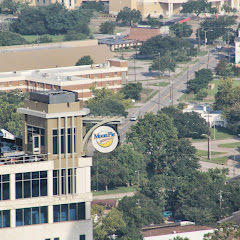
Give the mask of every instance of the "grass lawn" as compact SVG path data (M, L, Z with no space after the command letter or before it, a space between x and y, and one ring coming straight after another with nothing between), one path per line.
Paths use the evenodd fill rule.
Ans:
M214 163L218 164L225 165L228 159L228 157L226 156L223 157L213 158L209 159L211 160L207 159L201 159L201 161L211 162Z
M201 51L197 53L197 56L203 56L209 53L207 52L209 51Z
M95 191L91 192L93 193L93 196L103 195L112 194L120 193L135 192L136 190L136 188L134 187L120 187L118 188L117 188L113 190L109 190L108 192L104 191Z
M153 86L165 86L169 85L169 82L158 82L160 83L156 83L150 84Z
M53 42L62 42L65 35L52 35L46 34L46 36L49 36L47 37L52 38ZM36 40L36 35L23 35L24 38L29 42L37 41ZM38 37L40 37L39 35Z
M218 79L216 79L212 81L209 83L214 84L214 89L210 90L211 89L206 89L207 92L209 96L213 96L217 93L218 89L218 87L220 80ZM181 96L180 101L186 101L184 100L193 101L198 101L195 98L195 94L185 94ZM236 86L240 86L240 80L236 80L234 81L233 82L233 86L236 87ZM215 100L207 100L205 101L204 99L204 102L212 102Z
M145 103L156 95L158 92L159 91L155 90L144 100L144 104Z
M197 153L195 153L199 156L208 156L208 151L204 150L197 150ZM221 152L211 151L211 155L215 155L224 154L227 152Z
M154 91L152 90L154 89L149 89L143 88L142 91L143 94L149 94Z
M215 139L221 139L235 137L235 135L231 132L225 128L220 127L216 127L218 128L215 128ZM200 138L196 139L192 139L192 141L207 141L207 136L203 136ZM214 129L212 128L210 128L210 136L213 141L214 135Z
M178 73L175 77L176 78L183 74L183 73L189 69L189 67L185 67L182 71Z
M217 145L220 147L225 148L240 148L240 142L235 142L233 143L229 143Z

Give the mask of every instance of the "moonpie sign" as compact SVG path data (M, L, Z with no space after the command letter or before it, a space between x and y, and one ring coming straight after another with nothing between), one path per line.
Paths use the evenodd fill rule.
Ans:
M94 131L92 135L92 143L94 148L100 152L107 153L113 151L116 147L118 143L118 136L115 130L110 127L106 126L102 126L94 130Z

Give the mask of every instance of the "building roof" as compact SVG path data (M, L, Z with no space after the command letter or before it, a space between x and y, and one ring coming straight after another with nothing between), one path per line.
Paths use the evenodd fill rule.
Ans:
M131 28L130 31L129 36L125 38L129 39L143 42L148 40L149 39L158 35L160 35L160 28L151 28L141 27L137 27L135 28Z
M142 233L144 237L156 236L172 234L173 232L176 233L194 232L195 231L212 230L213 228L205 226L200 226L192 225L190 226L171 226L169 227L167 226L163 228L154 229L146 230Z
M111 45L122 44L134 43L135 41L133 40L123 39L127 37L125 36L117 36L115 37L103 38L98 40L98 43L101 44Z
M113 58L113 55L110 51L106 45L98 45L80 46L74 47L66 45L58 45L58 47L51 45L45 45L37 47L39 46L15 48L5 49L7 48L0 48L0 72L6 72L27 70L40 69L63 67L75 66L76 62L82 57L89 54L94 61L94 63L107 63L107 59Z
M232 213L232 216L226 218L219 221L218 222L218 223L229 222L233 222L237 225L240 225L240 211L235 211L237 212Z

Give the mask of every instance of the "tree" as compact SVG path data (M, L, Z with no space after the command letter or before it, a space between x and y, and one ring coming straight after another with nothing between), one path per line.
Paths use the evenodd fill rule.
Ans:
M101 88L102 89L97 89L97 85L95 84L94 86L90 88L94 97L94 98L89 99L87 103L89 105L98 104L110 99L117 102L122 104L123 105L125 109L130 107L132 106L132 102L131 99L125 99L125 96L123 92L114 92L109 89L105 87Z
M226 111L239 104L240 102L240 88L238 87L233 88L233 80L229 78L225 78L227 79L220 79L220 82L218 86L218 90L215 96L214 109L217 110L221 110Z
M88 56L84 56L79 59L76 64L76 66L87 65L92 65L94 63L91 57L92 56L86 55Z
M125 85L122 89L123 94L124 92L125 98L135 99L133 100L139 100L141 99L142 83L138 83L140 82L136 83L129 83Z
M106 21L108 22L101 23L100 28L100 32L103 34L114 34L115 27L115 23L111 21Z
M68 31L66 35L64 37L64 41L72 41L79 40L83 40L87 39L87 36L86 35L82 33L78 33L75 31Z
M29 96L18 91L12 91L8 93L2 92L0 92L0 112L1 110L0 119L0 127L12 133L17 136L22 136L22 119L21 114L17 113L17 108L22 107L24 98L28 97Z
M0 12L2 12L12 14L16 14L20 9L25 7L26 3L24 4L23 5L20 1L8 0L3 0L2 2L1 0L0 8ZM3 10L8 10L6 11Z
M27 42L25 38L24 38L19 34L7 31L8 32L0 32L0 46L4 46L17 45L26 44Z
M195 72L195 78L189 81L188 88L187 90L190 92L192 91L196 94L197 93L202 89L207 88L208 84L213 80L213 75L210 69L202 69L200 70Z
M123 214L115 208L112 208L104 217L104 207L102 206L96 205L92 205L92 217L94 225L93 231L95 240L104 240L110 238L113 234L118 233L121 229L126 227L126 225L123 219Z
M133 149L131 145L122 145L116 149L110 154L103 154L95 152L93 156L92 179L92 185L94 189L105 189L113 188L117 186L129 186L138 183L138 181L144 178L146 174L146 169L145 171L146 165L143 156L135 151ZM111 172L114 168L114 171L111 175L107 172ZM137 171L139 171L139 176L137 175Z
M118 206L117 209L123 213L123 218L126 224L126 231L139 233L141 228L142 227L148 225L152 223L157 224L163 223L162 209L154 203L154 202L151 198L147 197L142 194L138 193L137 193L132 197L125 197L120 201Z
M84 9L89 9L93 10L97 12L104 12L104 6L102 2L90 1L85 1L87 2L82 2L81 8Z
M227 34L227 32L232 32L232 30L228 28L231 26L236 22L233 16L226 16L222 15L224 16L220 16L216 19L207 19L200 23L200 39L205 39L205 30L206 32L206 37L208 42L212 42L220 37L221 37ZM196 37L198 37L198 31L196 34Z
M203 135L201 134L206 134L207 132L208 127L207 123L198 113L194 112L187 112L183 113L183 112L173 107L166 107L161 110L161 111L166 114L173 119L174 126L177 128L178 132L178 138L198 138Z
M160 53L161 58L165 56L165 55L169 55L175 59L177 61L182 60L185 56L188 58L196 55L197 51L193 44L191 44L188 40L184 39L180 39L175 37L168 37L170 36L164 37L160 35L159 35L149 39L141 45L140 52L141 55L150 56L156 56Z
M237 134L239 134L240 132L240 108L239 106L235 106L237 107L234 107L228 110L226 114L225 112L227 123L227 128L233 132Z
M178 236L176 237L175 237L171 240L190 240L190 239L186 237L182 237Z
M173 72L175 71L176 63L176 62L173 56L172 57L170 53L169 54L159 58L160 57L155 58L149 68L149 71L156 70L161 71L163 73L168 70L169 72L169 76L171 71Z
M195 13L197 17L202 13L206 13L209 12L211 13L215 11L217 9L212 8L211 2L210 4L207 0L190 0L182 4L182 8L181 13Z
M226 75L225 74L226 69L227 65L227 63L225 59L220 59L218 62L217 66L215 68L216 74L222 76Z
M132 26L133 23L137 23L141 21L142 17L141 12L138 10L134 10L136 9L131 10L130 8L126 7L124 7L123 10L122 10L118 13L116 21L118 22L120 21L123 23L121 24Z
M184 37L190 37L192 34L193 33L192 26L187 24L187 23L183 22L185 23L177 23L173 25L170 26L170 31L172 31L176 36L177 37L181 38Z
M149 14L147 18L148 20L148 25L150 25L152 27L157 27L159 23L159 19L157 18L151 18L151 17Z
M198 93L196 95L196 100L200 100L201 101L208 96L208 93L206 89L200 89Z

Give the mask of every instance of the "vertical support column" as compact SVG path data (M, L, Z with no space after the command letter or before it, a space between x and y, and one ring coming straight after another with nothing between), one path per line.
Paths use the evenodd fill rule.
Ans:
M68 120L66 116L65 118L65 156L66 172L66 177L65 186L66 192L66 196L68 196L68 127L67 120Z
M234 8L234 0L231 0L231 7Z
M173 3L168 3L168 13L169 17L172 16L173 12Z
M87 220L91 219L91 202L85 202L85 216Z
M61 199L62 191L62 177L61 170L62 166L61 157L61 119L59 116L58 121L58 149L59 165L59 178L58 193Z
M10 200L15 200L16 199L16 195L15 180L15 175L16 174L12 173L10 175Z
M239 0L237 0L237 3L236 8L238 12L239 10Z
M72 136L71 134L72 140L72 150L71 148L72 154L72 193L74 199L75 193L75 173L74 175L75 171L75 157L74 159L75 155L75 137L74 139L75 134L74 127L74 116L72 116L71 121L72 119L71 124L71 128L72 126L71 130Z
M48 190L47 188L48 192L48 197L54 196L53 195L53 170L48 170L47 173L47 186Z
M15 209L11 209L10 212L10 227L12 228L16 227L16 210Z
M53 223L53 205L49 205L48 208L48 223L51 223L49 224Z

